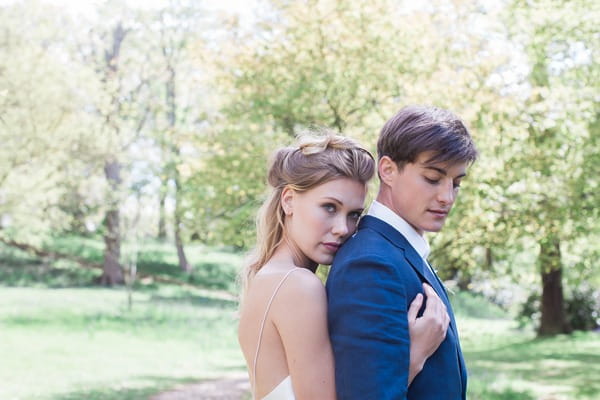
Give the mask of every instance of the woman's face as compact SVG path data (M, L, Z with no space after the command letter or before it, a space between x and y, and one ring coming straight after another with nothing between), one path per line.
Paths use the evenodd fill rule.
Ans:
M338 178L315 187L305 192L296 192L289 188L284 189L282 196L282 205L286 213L285 224L286 238L295 253L298 262L303 266L309 266L314 263L328 265L332 263L334 255L343 242L355 232L359 218L363 211L366 192L366 186L361 182L348 178Z

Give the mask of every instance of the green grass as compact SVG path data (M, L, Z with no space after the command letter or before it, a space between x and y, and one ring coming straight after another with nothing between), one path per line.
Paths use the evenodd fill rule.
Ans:
M14 250L0 248L0 400L140 400L177 385L244 371L245 365L236 340L236 304L233 296L235 276L241 257L201 246L192 246L187 253L195 268L196 287L137 283L133 295L133 307L128 309L127 292L124 288L107 289L93 286L95 271L82 270L67 262L43 262ZM600 335L596 333L579 333L547 339L536 339L532 329L522 329L502 310L480 297L464 292L452 296L469 374L469 400L588 400L600 398ZM186 279L177 269L177 260L171 245L151 242L141 246L139 268L163 276ZM66 239L62 246L58 241L53 244L65 251L94 259L93 249L97 241Z
M188 258L194 269L190 275L179 270L173 244L149 241L139 246L138 272L190 283L194 286L160 285L150 280L138 280L134 287L132 309L128 308L128 292L123 288L105 289L95 285L101 271L81 268L73 262L64 260L39 260L19 250L0 245L0 400L147 399L150 395L182 383L193 382L244 370L244 363L237 345L235 296L226 294L236 292L235 278L241 264L241 256L199 245L186 246ZM44 247L53 251L74 255L98 264L102 258L103 241L91 238L62 237L49 240Z
M187 290L166 287L152 292L134 294L133 309L127 310L126 291L115 289L89 289L0 288L0 325L2 336L0 343L0 399L143 399L154 393L182 382L190 382L226 374L233 370L243 370L244 366L237 344L235 326L236 304L230 300L209 297Z
M224 290L232 293L236 291L236 278L242 262L242 255L207 247L199 244L186 245L186 255L193 269L189 274L180 270L174 244L148 240L138 246L137 270L140 275L152 275L188 283L202 288ZM84 287L94 286L100 275L100 270L82 268L72 261L63 259L55 260L40 260L16 249L0 244L0 284L7 286L48 287ZM68 236L50 238L45 242L44 249L79 257L91 263L102 264L104 243L98 238L85 238ZM124 243L121 250L123 254L132 250ZM150 286L146 283L141 286Z
M518 329L518 323L506 316L501 318L501 310L477 297L466 293L460 293L452 299L455 305L462 346L469 373L468 399L473 400L588 400L600 398L600 334L592 332L577 332L572 335L565 335L544 339L537 339L532 329ZM473 314L473 307L479 302L478 311Z

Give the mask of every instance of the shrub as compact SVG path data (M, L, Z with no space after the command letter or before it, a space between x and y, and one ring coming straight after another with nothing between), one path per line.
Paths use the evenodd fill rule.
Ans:
M565 298L565 306L567 317L571 327L575 330L592 330L600 327L600 290L594 289L587 284L583 284L570 291ZM521 306L518 316L518 322L521 327L533 323L536 328L539 324L540 314L540 294L534 291Z

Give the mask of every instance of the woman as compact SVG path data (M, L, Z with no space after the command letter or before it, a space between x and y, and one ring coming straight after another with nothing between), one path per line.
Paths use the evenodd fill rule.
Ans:
M296 147L281 148L276 154L268 174L268 181L272 189L269 197L262 206L257 219L257 247L245 273L245 281L239 325L239 339L249 370L254 398L268 400L311 399L335 399L334 361L327 329L327 301L324 286L314 272L319 264L330 265L339 247L355 230L363 209L368 182L374 174L375 163L371 155L352 140L341 136L329 134L321 137L304 137ZM411 380L419 371L425 360L443 341L448 322L444 307L433 291L426 288L428 299L424 318L415 318L424 299L419 294L410 306L409 321L411 332Z

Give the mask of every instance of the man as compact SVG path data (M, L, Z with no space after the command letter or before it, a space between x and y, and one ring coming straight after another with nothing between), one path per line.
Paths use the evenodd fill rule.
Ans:
M465 177L467 168L478 155L468 131L459 118L449 111L432 107L410 106L402 109L383 126L377 145L380 186L378 194L367 214L361 220L356 234L345 243L335 257L327 283L329 329L336 363L336 386L338 399L384 400L393 399L444 400L465 399L467 373L460 346L456 325L449 300L442 284L426 259L430 249L423 233L440 231L456 199L461 180ZM445 339L427 360L416 377L409 376L410 350L408 311L411 300L419 293L423 293L423 283L430 284L445 304L450 318L450 324Z

